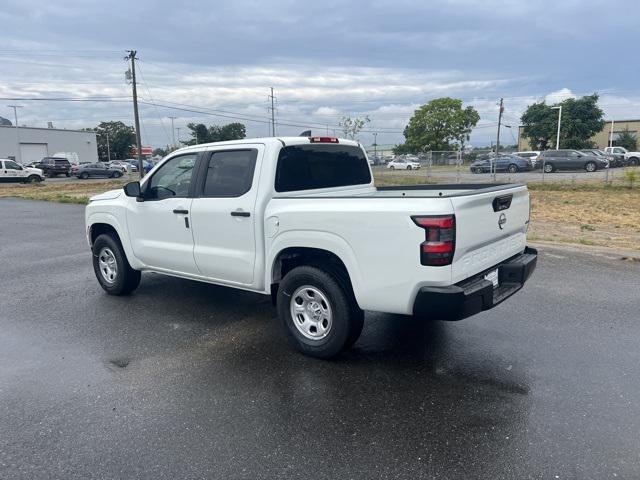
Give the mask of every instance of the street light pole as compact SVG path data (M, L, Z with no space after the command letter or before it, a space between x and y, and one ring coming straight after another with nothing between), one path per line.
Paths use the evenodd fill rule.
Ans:
M553 109L557 109L559 110L558 119L557 133L556 144L556 150L558 150L560 145L561 118L562 110L562 105L554 107L550 107Z
M176 146L175 133L174 124L174 120L178 117L172 116L168 117L171 119L172 139L173 147L174 149Z
M613 142L614 124L614 120L611 120L611 125L609 139L609 147L613 147Z
M15 159L17 163L21 163L20 160L21 160L20 149L19 131L17 111L18 108L23 108L23 106L19 105L8 105L9 108L13 108L14 112L15 125L16 139L16 152Z
M106 133L107 147L108 155L108 159L109 163L111 161L110 154L110 145L109 134L108 132L104 132Z

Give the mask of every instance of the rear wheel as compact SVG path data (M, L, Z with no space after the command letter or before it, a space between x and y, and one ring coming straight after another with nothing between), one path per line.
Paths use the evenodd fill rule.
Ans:
M634 166L636 166L640 165L640 158L634 157L630 157L629 160L629 165Z
M87 179L89 178L89 174L86 172L82 172L79 176L80 179Z
M508 171L511 173L517 173L519 170L518 166L514 164L510 164L508 168Z
M406 167L407 170L412 170L412 166L411 165L407 165L407 169Z
M392 170L395 170L395 168L393 165L389 167L391 171Z
M327 359L334 357L357 341L362 330L364 315L355 302L352 294L341 279L333 274L312 266L301 266L293 269L285 276L279 286L277 298L277 306L278 314L294 344L301 352L314 357Z
M120 178L122 175L123 174L119 171L114 171L112 175L110 176L113 178Z
M545 163L543 168L545 173L551 173L555 171L553 164L549 163Z
M119 240L110 234L102 234L97 237L93 244L93 266L96 277L101 286L108 294L115 295L125 295L130 293L138 287L141 277L141 272L132 268L129 263Z
M588 172L593 172L597 170L597 166L595 162L587 162L585 165L585 170Z
M70 172L67 172L65 173L66 177L70 177Z

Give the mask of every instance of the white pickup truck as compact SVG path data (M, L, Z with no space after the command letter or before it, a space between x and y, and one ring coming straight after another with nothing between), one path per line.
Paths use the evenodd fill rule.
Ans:
M358 142L330 137L287 137L254 139L199 145L175 151L154 167L142 181L92 197L86 209L86 235L93 254L93 266L100 285L110 295L130 294L139 284L143 270L253 291L273 297L279 316L297 347L304 353L321 358L333 357L353 344L361 334L365 310L414 315L432 319L458 320L495 306L520 289L536 267L537 252L525 244L531 206L525 185L439 185L375 188L366 154Z

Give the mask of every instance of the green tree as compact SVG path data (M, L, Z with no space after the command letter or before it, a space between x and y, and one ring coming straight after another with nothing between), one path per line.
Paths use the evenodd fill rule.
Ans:
M577 99L571 98L553 106L562 106L562 112L560 138L560 148L566 148L579 149L593 147L593 142L589 139L604 128L603 112L598 106L598 94L594 94ZM522 116L523 134L529 141L531 148L537 150L545 150L555 146L557 133L558 111L544 102L531 104Z
M129 157L131 148L135 143L135 131L133 127L125 125L122 121L114 121L110 122L102 122L94 129L87 129L95 132L97 141L98 155L100 160L103 161L118 159L124 159ZM107 148L107 133L108 135L109 148ZM109 150L111 158L108 157Z
M159 148L155 148L152 153L153 156L159 156L163 157L167 155L169 152L169 150L167 149Z
M630 151L635 151L637 148L637 137L630 131L627 126L622 132L618 133L618 138L613 141L614 146L619 146L624 148Z
M236 122L219 126L213 125L208 127L201 123L189 123L187 126L191 132L192 139L181 142L185 145L192 145L205 143L225 141L242 139L246 137L246 128L244 124Z
M360 118L352 118L348 116L344 116L339 123L339 126L345 138L355 139L359 132L370 122L370 118L367 116Z
M478 113L471 105L463 109L462 100L444 97L432 100L415 111L404 131L405 143L397 146L394 150L405 152L418 153L426 150L441 151L451 150L455 148L464 148L464 144L468 141L472 130L481 118Z

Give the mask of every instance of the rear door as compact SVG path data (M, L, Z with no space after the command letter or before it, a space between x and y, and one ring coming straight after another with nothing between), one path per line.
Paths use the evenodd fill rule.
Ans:
M456 239L455 252L452 270L452 281L455 283L487 269L500 262L521 252L526 247L526 232L529 220L529 196L525 186L518 186L508 189L451 197L456 219Z
M207 153L199 170L196 194L191 207L192 228L194 241L194 258L201 274L220 282L247 285L253 284L256 253L255 222L262 220L257 218L255 206L259 182L259 173L265 146L257 145L244 145L240 148L220 148Z

